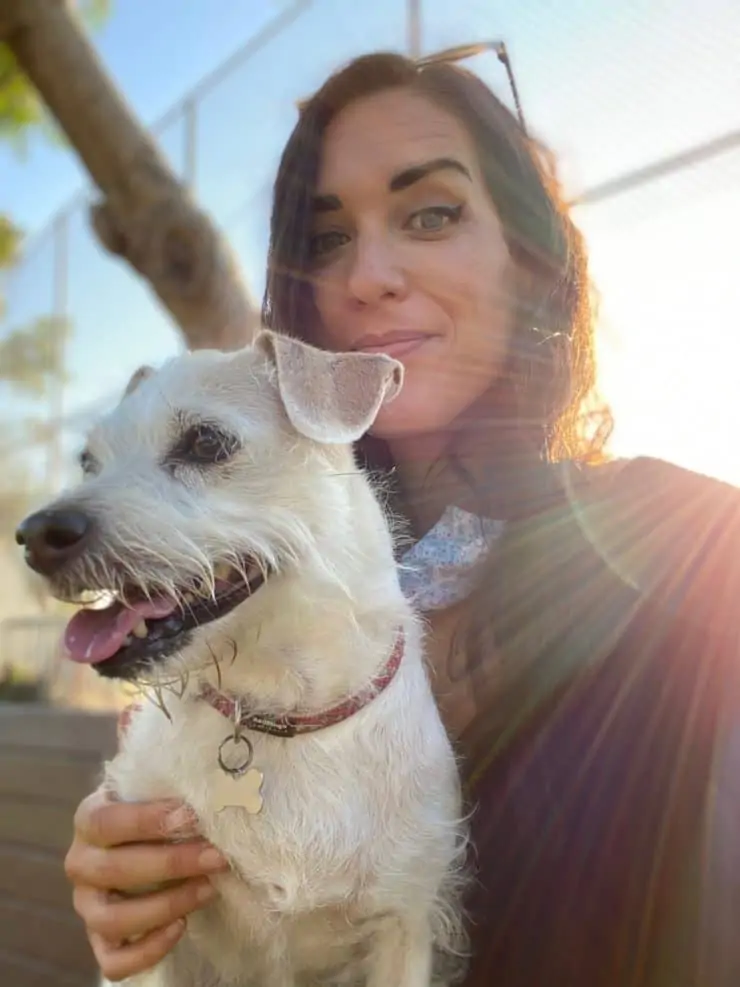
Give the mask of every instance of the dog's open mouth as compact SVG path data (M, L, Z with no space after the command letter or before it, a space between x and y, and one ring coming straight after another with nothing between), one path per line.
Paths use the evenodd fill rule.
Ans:
M109 677L131 677L134 670L164 659L184 647L191 632L198 627L223 617L259 589L266 577L264 567L256 563L249 563L239 570L222 564L215 567L215 581L212 589L199 588L181 592L178 600L162 594L144 598L140 591L126 594L126 603L117 598L105 609L82 609L73 616L65 630L64 643L68 656L76 662L93 665L100 674Z

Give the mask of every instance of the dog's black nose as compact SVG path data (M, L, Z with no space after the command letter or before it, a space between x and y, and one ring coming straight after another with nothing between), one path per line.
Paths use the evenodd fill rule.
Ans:
M91 518L82 511L71 509L46 510L35 513L26 518L18 527L15 535L17 544L25 549L26 562L33 569L44 576L50 576L80 553L86 541L92 526Z

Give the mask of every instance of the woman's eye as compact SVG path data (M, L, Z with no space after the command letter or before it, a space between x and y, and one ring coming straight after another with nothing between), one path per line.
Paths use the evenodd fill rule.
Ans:
M331 230L316 234L311 238L310 245L310 255L315 258L320 257L335 250L344 245L348 242L349 238L346 234L340 231Z
M449 225L459 222L462 211L462 206L432 206L420 210L412 214L407 224L408 228L421 233L433 233L441 231Z

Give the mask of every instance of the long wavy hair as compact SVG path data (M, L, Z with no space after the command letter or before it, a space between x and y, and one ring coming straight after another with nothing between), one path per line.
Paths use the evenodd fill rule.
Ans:
M457 65L440 63L422 66L399 54L377 53L359 57L331 76L305 104L284 150L275 182L263 319L270 327L309 339L317 317L312 300L309 247L313 221L312 204L317 184L324 133L337 115L356 100L398 87L424 96L460 121L474 141L487 189L496 208L513 261L526 275L528 296L514 299L515 320L507 366L487 397L476 424L505 433L518 445L545 459L586 461L601 459L612 426L609 411L595 399L594 297L589 279L584 239L568 215L551 156L524 132L518 120L478 77ZM382 443L368 439L359 445L363 464L384 471L393 466ZM492 449L503 447L494 439Z

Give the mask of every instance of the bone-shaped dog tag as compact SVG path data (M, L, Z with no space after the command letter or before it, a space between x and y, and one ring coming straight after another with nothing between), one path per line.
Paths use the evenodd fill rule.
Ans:
M251 768L241 775L233 775L223 772L219 774L212 791L213 807L218 814L226 808L243 808L250 814L255 815L261 812L263 805L262 786L264 778L263 773L255 768Z
M250 814L257 815L263 808L262 786L264 778L262 771L251 767L253 756L253 748L250 740L237 730L223 740L218 751L218 763L220 770L212 789L213 807L218 814L226 808L243 808Z

